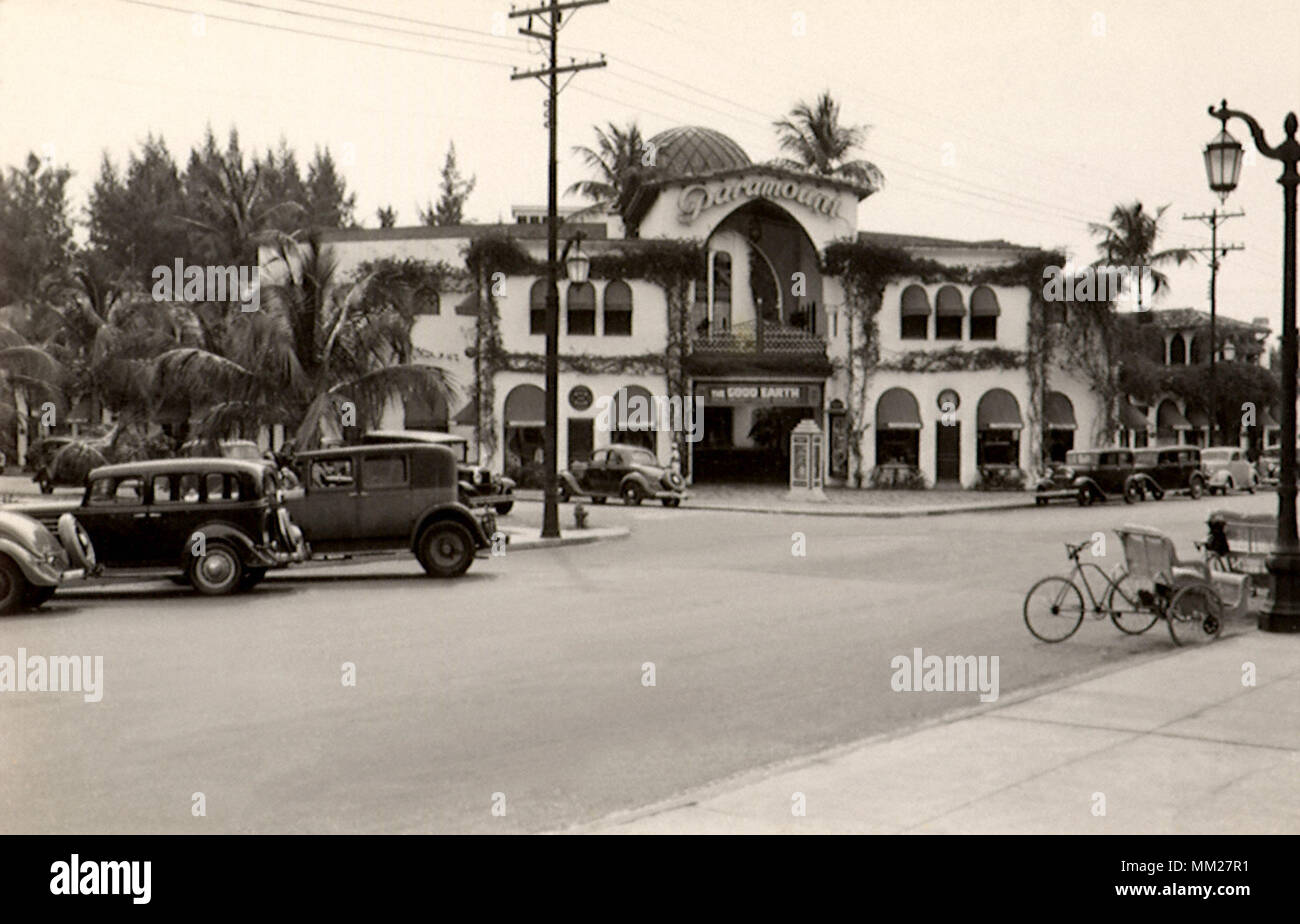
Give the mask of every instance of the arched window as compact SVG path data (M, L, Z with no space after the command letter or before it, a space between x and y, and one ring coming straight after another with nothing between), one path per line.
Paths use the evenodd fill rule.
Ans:
M606 287L604 293L604 312L603 331L604 335L630 336L632 332L632 293L629 285L621 280L613 280Z
M931 309L927 294L921 286L913 284L908 286L902 293L900 307L900 339L926 339L928 335L928 322Z
M1170 348L1170 365L1184 365L1187 361L1186 345L1183 336L1179 333L1175 333L1171 341Z
M1023 423L1016 398L1006 389L992 388L982 396L977 407L977 466L1018 467L1020 463L1020 433L1023 428Z
M935 311L935 340L960 340L962 336L962 325L966 310L960 291L955 286L945 285L937 292Z
M656 408L651 393L641 385L627 385L617 390L613 395L609 413L610 427L610 443L643 446L653 452L657 451L657 429Z
M530 290L530 311L529 330L530 334L546 334L546 295L547 281L539 278L532 286Z
M1189 342L1188 351L1188 364L1198 364L1204 361L1204 347L1205 343L1204 338L1193 335L1185 335Z
M890 388L880 395L876 409L876 465L901 465L915 468L919 467L919 435L922 424L917 400L911 392L902 388Z
M567 334L572 335L595 335L596 295L594 286L588 282L570 285L567 294Z
M1000 313L1000 308L995 293L988 286L979 286L971 294L970 340L997 340L997 319Z

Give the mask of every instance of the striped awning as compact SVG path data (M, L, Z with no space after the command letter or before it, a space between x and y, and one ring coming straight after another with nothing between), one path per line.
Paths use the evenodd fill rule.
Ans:
M876 408L876 424L878 429L921 429L921 421L918 404L914 396L907 390L900 388L891 388L881 395Z
M1121 402L1120 409L1120 426L1125 429L1140 430L1149 430L1149 424L1145 415L1134 406L1126 402Z
M936 295L936 316L965 316L966 308L959 290L952 286L943 286Z
M991 429L1010 430L1023 429L1023 423L1015 397L1005 389L995 388L985 393L979 402L977 410L977 428L981 430Z
M1157 428L1161 430L1183 430L1192 429L1192 426L1184 415L1180 412L1175 404L1171 401L1166 400L1159 405L1157 413Z
M1078 429L1072 404L1067 396L1059 392L1049 392L1046 398L1045 411L1048 429L1071 430Z

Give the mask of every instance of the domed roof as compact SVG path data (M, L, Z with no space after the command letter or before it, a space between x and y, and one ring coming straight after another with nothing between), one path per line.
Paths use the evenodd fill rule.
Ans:
M681 126L661 132L648 140L655 148L655 167L663 174L671 176L691 176L722 170L752 166L752 161L737 143L720 132L700 126Z

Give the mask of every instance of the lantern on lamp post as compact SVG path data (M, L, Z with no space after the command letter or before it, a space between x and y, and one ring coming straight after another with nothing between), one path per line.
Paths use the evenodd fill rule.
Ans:
M1254 118L1243 112L1228 109L1225 99L1217 110L1210 105L1209 114L1221 122L1221 131L1206 147L1204 155L1209 187L1223 198L1235 188L1241 172L1242 146L1225 131L1228 119L1237 117L1247 124L1258 152L1283 164L1283 171L1278 180L1284 191L1283 214L1284 220L1281 393L1282 413L1282 438L1278 495L1278 523L1274 552L1267 558L1267 567L1274 580L1274 593L1268 606L1259 616L1259 629L1276 632L1300 632L1300 539L1297 535L1296 408L1297 344L1296 317L1296 227L1297 189L1300 185L1300 144L1295 137L1299 123L1295 114L1289 112L1284 121L1285 140L1276 146L1267 145L1262 128Z

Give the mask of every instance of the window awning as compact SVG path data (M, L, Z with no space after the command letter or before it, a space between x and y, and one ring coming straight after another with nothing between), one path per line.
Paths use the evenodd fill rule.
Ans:
M475 425L478 423L475 404L475 401L471 399L454 415L453 422L462 425Z
M971 315L975 317L1000 316L1000 308L995 294L991 289L982 286L974 290L971 297Z
M1186 416L1193 429L1201 429L1208 428L1210 424L1207 412L1203 409L1192 405L1188 410Z
M907 390L900 388L892 388L882 394L877 404L876 413L876 424L878 429L921 429L919 406L914 396Z
M1120 426L1125 429L1140 430L1146 430L1150 428L1145 415L1134 406L1126 402L1121 402L1120 409Z
M1073 430L1077 429L1077 424L1072 404L1067 396L1059 392L1049 392L1047 396L1045 410L1048 429Z
M1172 401L1164 401L1159 406L1157 414L1157 429L1167 430L1169 429L1180 430L1192 429L1192 426Z
M911 285L902 293L901 312L902 317L915 316L928 316L930 312L930 304L924 289L916 285Z
M981 430L990 429L1023 429L1023 423L1019 410L1018 403L1011 393L1003 389L992 389L981 398L977 410L977 428Z
M965 316L966 310L961 294L955 287L947 286L939 290L936 299L936 316Z
M478 291L472 291L454 305L454 314L457 316L476 316L479 311Z

